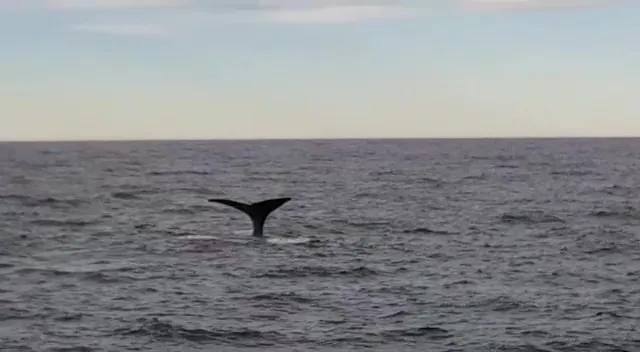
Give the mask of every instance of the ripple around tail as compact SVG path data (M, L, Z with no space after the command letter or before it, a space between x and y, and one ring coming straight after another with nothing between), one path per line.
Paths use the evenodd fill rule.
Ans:
M284 245L289 244L295 245L296 244L313 244L321 242L316 239L303 237L295 238L271 237L255 237L245 234L245 236L235 237L228 237L208 235L187 235L177 236L178 239L187 240L205 240L229 242L240 243L247 243L245 244L260 242L279 245L280 244Z
M313 242L319 242L319 240L311 238L302 237L294 238L270 237L269 237L265 239L268 243L277 244L303 244Z
M225 237L209 235L182 235L175 238L182 240L205 241L213 241L226 242L246 244L251 243L252 238L239 238Z

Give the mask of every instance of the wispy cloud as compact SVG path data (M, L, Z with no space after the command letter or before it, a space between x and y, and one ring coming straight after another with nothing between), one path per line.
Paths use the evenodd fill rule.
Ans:
M211 11L201 10L192 12L191 24L203 25L232 24L295 25L326 25L369 22L374 21L385 21L419 19L429 13L423 8L414 8L398 6L370 5L337 5L335 6L291 7L275 8L247 11Z
M155 37L170 34L170 29L190 31L197 27L212 25L238 24L293 25L328 25L377 21L399 21L423 18L446 1L423 0L326 0L19 0L23 3L44 4L48 9L69 11L84 10L97 11L119 9L141 9L127 14L111 13L112 19L98 23L87 23L74 26L72 30L115 35L142 36ZM448 0L449 7L463 11L521 11L564 10L633 3L640 3L640 0ZM182 10L170 13L144 10L146 9L181 8ZM159 25L139 24L151 21ZM129 24L121 24L123 20Z
M164 36L169 34L169 31L165 28L160 26L154 25L126 24L86 24L84 25L77 25L72 27L72 30L77 31L98 33L115 35L132 36L142 36L151 37Z
M317 25L377 21L406 20L423 16L426 10L425 6L407 7L407 0L200 0L39 0L40 4L44 3L46 8L53 11L90 11L99 13L104 10L114 10L141 9L133 13L124 14L130 24L160 17L160 23L174 25L177 29L203 25L238 24L281 24L296 25L313 24ZM118 35L129 35L152 36L166 35L168 31L159 26L132 24L122 25L103 22L99 24L85 24L74 26L73 30ZM181 11L173 17L167 17L167 13L147 12L143 9L160 9L179 8L187 11ZM424 4L426 0L419 0L417 4ZM118 15L110 12L109 16ZM33 2L37 0L21 0Z
M192 4L192 0L45 0L45 6L50 9L61 10L92 9L112 9L121 8L125 9L138 8L156 8L179 7L187 6Z
M585 7L604 6L614 6L624 4L640 4L640 0L0 0L0 8L25 9L32 9L41 8L66 11L83 10L99 11L104 10L131 9L183 8L213 12L276 11L282 11L280 18L296 18L293 22L298 22L297 18L308 18L312 23L318 18L338 17L347 16L336 12L359 12L358 18L382 18L380 10L389 10L397 14L392 18L402 18L404 15L397 15L398 10L451 8L463 10L507 10L576 9Z
M635 3L639 2L636 0L462 0L461 5L462 9L469 10L509 11L531 11L554 10L567 10L607 6L612 6Z
M288 24L299 24L335 23L358 22L381 20L394 20L416 18L420 15L417 11L408 8L396 6L328 6L303 9L286 9L265 11L262 18L266 22Z

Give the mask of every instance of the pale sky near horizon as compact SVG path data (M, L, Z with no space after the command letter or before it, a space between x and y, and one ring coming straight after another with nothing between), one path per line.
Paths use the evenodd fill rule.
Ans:
M0 140L281 138L453 137L640 136L640 1L630 0L289 0L0 0Z

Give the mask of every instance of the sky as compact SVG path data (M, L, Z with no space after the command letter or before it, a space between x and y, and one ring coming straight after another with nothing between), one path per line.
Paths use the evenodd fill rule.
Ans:
M160 0L0 0L0 140L172 139L353 138L537 137L586 136L640 136L640 0Z

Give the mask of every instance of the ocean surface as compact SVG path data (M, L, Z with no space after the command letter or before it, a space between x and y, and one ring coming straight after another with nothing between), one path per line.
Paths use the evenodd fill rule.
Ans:
M46 143L2 143L0 151L0 351L24 351L435 351L515 351L519 352L640 351L640 139L578 139L520 140L205 141ZM271 214L265 228L268 239L252 239L250 218L233 208L207 202L208 198L227 198L247 202L287 196L293 199Z

